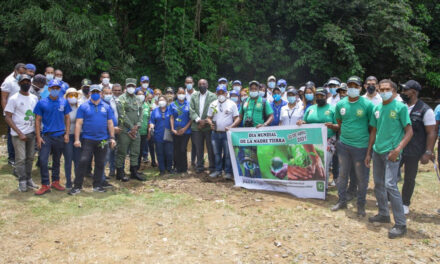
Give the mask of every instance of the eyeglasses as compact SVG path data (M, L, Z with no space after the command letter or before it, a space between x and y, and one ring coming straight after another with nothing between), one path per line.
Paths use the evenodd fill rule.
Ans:
M72 97L78 98L78 94L76 93L69 93L67 96L67 98L74 98Z

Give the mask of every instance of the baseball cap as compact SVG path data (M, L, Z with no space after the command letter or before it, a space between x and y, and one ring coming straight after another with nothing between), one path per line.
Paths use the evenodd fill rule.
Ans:
M149 82L149 77L147 76L142 76L140 79L140 81L141 83L146 81Z
M250 83L249 81L249 88L252 84L256 84L258 87L260 85L258 81L254 80L253 79Z
M19 82L24 81L22 80L27 80L31 81L31 76L30 76L26 74L22 74L21 76L20 74Z
M237 84L242 85L241 81L239 80L234 80L232 84Z
M356 76L352 76L347 80L346 84L347 82L347 86L350 83L354 83L360 86L362 85L362 81L360 77Z
M225 87L221 85L219 85L218 87L217 85L216 92L222 91L227 92L227 91L226 87Z
M136 86L137 82L135 78L127 78L125 82L126 86L132 85Z
M45 76L41 74L36 74L38 75L35 75L32 82L35 84L46 84L46 78Z
M341 83L340 87L337 89L337 93L338 92L341 90L347 91L348 89L347 88L347 84L345 83Z
M234 90L231 90L229 93L230 96L234 95L238 96L238 92Z
M421 91L422 89L421 85L417 81L413 80L411 80L407 81L404 85L403 83L402 88L406 90L411 89L413 89L417 91Z
M222 78L218 79L218 83L223 82L227 82L227 79L224 77L220 77Z
M322 87L318 87L315 92L315 94L320 94L326 96L327 96L327 90Z
M166 93L173 93L174 95L174 89L171 87L167 87L166 89Z
M308 88L315 87L315 83L311 81L309 81L305 84L305 88Z
M26 69L36 71L36 66L34 64L28 63L30 64L26 64L25 67Z
M306 88L305 86L301 86L299 89L300 91L304 92Z
M327 84L328 85L335 85L340 86L340 82L334 79L330 80L329 80Z
M278 79L277 86L287 86L287 84L286 80L282 79L280 79L279 81Z
M61 88L62 82L58 80L54 79L53 80L49 82L48 87L49 88L51 88L57 86Z
M94 84L90 86L90 92L92 92L96 90L101 91L102 90L100 85Z
M86 86L90 86L91 84L91 80L86 78L82 80L81 83L81 87Z
M290 94L288 93L292 94L297 95L297 90L293 88L291 88L287 90L287 94Z
M267 81L268 83L271 79L272 80L276 81L276 77L272 75L268 77Z

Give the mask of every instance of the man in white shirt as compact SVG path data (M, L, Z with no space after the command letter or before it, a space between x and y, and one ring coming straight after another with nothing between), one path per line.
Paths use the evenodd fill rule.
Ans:
M340 97L337 91L339 87L340 89L341 83L338 77L331 77L327 83L331 96L327 99L327 103L331 106L336 106L336 104L340 101Z
M366 94L362 96L364 97L372 102L375 106L380 104L382 103L382 99L378 92L377 92L379 87L377 78L374 76L370 76L365 80L364 87L367 91Z
M35 149L35 117L33 113L34 108L37 103L38 99L35 95L30 94L29 90L31 86L31 76L25 74L21 74L19 84L20 90L9 98L5 108L5 120L11 128L10 134L11 134L15 152L15 161L16 171L19 182L19 192L26 192L28 188L38 189L38 187L32 180L31 175Z
M217 94L217 99L210 104L207 115L207 121L213 131L212 130L211 138L213 150L215 157L215 171L208 175L212 178L216 178L222 174L223 162L224 157L224 163L225 179L232 179L232 166L228 146L226 132L226 128L229 128L239 116L237 105L226 97L227 93L226 87L222 85L219 85L216 90Z
M113 86L112 82L111 84L110 81L110 76L109 72L102 72L100 78L101 83L98 85L102 88L101 89L104 87L110 87L110 90Z
M185 94L187 102L189 103L191 101L191 97L194 93L194 81L192 77L193 76L187 76L185 79L185 90L186 94ZM192 144L191 153L191 165L194 169L196 166L196 148L193 140L191 138L191 146Z

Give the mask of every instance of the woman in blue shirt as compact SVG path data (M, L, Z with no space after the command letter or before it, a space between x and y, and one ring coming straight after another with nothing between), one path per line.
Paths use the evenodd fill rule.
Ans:
M275 87L273 90L273 102L271 103L270 104L273 110L274 117L272 123L271 122L270 126L278 126L280 122L281 110L283 106L287 105L287 101L286 103L283 99L282 101L282 96L281 91L279 87Z
M173 149L172 134L170 130L170 113L165 96L162 95L158 97L158 107L153 110L151 114L149 127L148 140L153 136L155 144L157 158L159 165L160 175L165 175L165 168L169 173L173 173L172 169L173 157Z
M170 112L170 122L171 130L173 134L174 150L174 163L177 173L186 173L188 168L187 159L187 147L188 143L191 133L191 121L189 111L189 103L186 99L186 94L184 88L179 87L177 91L177 100L172 103L169 108Z

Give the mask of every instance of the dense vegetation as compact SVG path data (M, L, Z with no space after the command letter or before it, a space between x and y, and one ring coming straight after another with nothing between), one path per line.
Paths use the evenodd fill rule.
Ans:
M353 73L363 77L373 74L381 78L390 77L401 82L410 78L416 78L433 91L440 88L440 2L425 0L292 0L158 0L152 1L130 0L98 0L94 1L76 0L5 0L0 7L0 76L6 76L17 62L35 62L40 73L46 65L53 65L64 70L66 80L76 85L84 76L96 81L100 72L110 71L113 81L119 81L128 76L150 75L153 85L162 87L166 84L181 85L186 74L215 80L220 76L247 81L252 79L265 80L270 73L284 78L296 86L310 79L320 84L330 76L338 76L344 79Z

